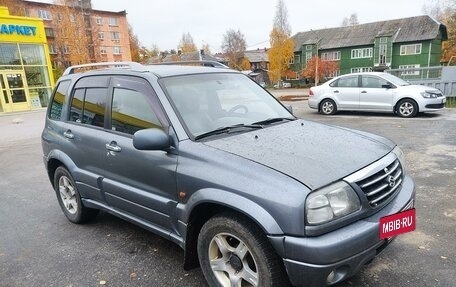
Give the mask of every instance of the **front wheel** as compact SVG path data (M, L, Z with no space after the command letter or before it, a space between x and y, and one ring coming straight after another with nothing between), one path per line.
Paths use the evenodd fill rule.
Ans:
M397 114L401 117L414 117L418 112L418 107L415 101L407 99L403 99L405 100L401 100L397 105L397 109L396 110Z
M337 108L336 104L333 100L329 99L326 99L322 101L320 105L320 110L322 114L327 115L332 115L336 113L337 112Z
M198 254L201 267L204 275L210 286L262 286L266 287L279 286L285 286L289 285L282 262L272 247L261 229L251 222L241 217L227 214L215 216L206 222L203 226L198 237Z
M61 208L68 220L74 223L83 223L93 218L98 214L99 210L93 209L88 208L83 206L79 192L71 175L67 169L61 166L56 169L54 176L54 186L57 197Z

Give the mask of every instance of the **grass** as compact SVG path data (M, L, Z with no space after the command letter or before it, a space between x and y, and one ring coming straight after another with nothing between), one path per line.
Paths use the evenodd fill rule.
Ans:
M445 107L450 108L456 108L456 97L452 96L454 97L447 97L447 101L446 102Z

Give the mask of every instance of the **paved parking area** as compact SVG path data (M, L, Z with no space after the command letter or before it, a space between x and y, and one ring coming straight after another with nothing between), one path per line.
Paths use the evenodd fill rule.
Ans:
M189 272L182 270L183 252L179 247L138 227L107 214L102 213L95 221L85 225L74 225L67 221L60 209L44 169L39 135L43 126L44 110L30 113L0 116L0 286L97 286L104 282L106 286L206 286L199 268ZM292 105L297 116L305 119L372 132L390 138L403 148L408 162L407 169L417 183L417 231L400 236L374 261L353 278L338 286L456 286L456 198L455 194L456 178L456 109L449 109L411 119L404 119L385 114L346 113L325 117L308 108L305 101L286 103Z

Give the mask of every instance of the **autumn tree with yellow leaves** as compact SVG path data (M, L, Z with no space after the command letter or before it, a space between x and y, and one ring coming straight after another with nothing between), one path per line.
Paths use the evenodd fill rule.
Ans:
M291 29L288 20L288 12L283 0L278 0L276 7L276 12L274 20L273 28L270 34L270 44L271 48L268 50L269 66L269 77L272 82L278 82L281 78L285 76L290 64L290 60L294 57L294 42L291 38Z
M182 53L185 53L197 51L197 47L194 42L193 38L190 33L184 33L179 43L178 48Z
M239 30L235 31L234 29L229 29L223 37L222 45L222 49L228 62L228 66L234 69L241 70L246 70L250 69L250 62L244 56L246 49L246 42L244 34Z

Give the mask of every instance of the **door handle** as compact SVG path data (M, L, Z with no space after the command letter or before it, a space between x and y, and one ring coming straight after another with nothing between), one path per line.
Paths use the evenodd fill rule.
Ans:
M362 93L366 93L368 92L364 90L362 91L360 92Z
M112 143L109 143L105 145L107 150L115 152L119 152L121 151L121 147L116 144L118 143L114 142L110 142Z
M72 130L68 130L63 133L64 137L66 137L68 139L74 139L74 134L70 131Z
M333 93L339 93L339 91L338 90L334 90Z

